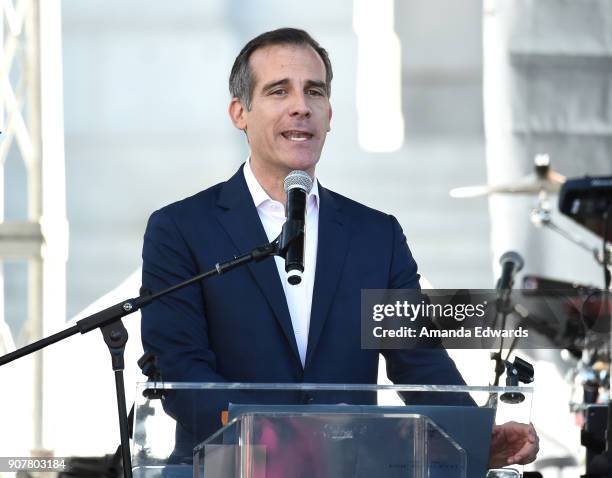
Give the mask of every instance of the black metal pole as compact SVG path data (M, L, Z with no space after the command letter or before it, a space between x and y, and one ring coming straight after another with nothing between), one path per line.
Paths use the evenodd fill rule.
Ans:
M112 367L114 371L120 433L123 470L124 478L132 478L132 472L129 436L124 382L123 371L125 367L124 355L125 349L128 339L128 334L121 320L120 319L101 328L102 335L111 355Z
M132 478L132 469L131 456L129 442L128 421L123 372L122 370L115 370L115 379L118 409L121 440L121 447L124 478Z
M76 325L69 328L35 342L27 345L5 355L0 357L0 366L4 365L24 356L32 353L52 344L74 335L79 332L79 327Z
M192 278L163 290L152 294L146 294L123 301L80 320L73 326L50 336L39 340L0 357L0 366L7 364L17 359L30 354L78 333L83 334L110 324L138 310L153 301L161 297L212 276L222 274L237 267L253 261L260 261L278 252L278 245L276 241L267 245L258 247L250 252L218 264L212 269Z

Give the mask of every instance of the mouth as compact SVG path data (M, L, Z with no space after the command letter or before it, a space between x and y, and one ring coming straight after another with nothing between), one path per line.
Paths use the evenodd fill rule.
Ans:
M295 130L290 130L280 133L284 138L290 141L297 142L304 142L312 138L314 135L310 133L305 131Z

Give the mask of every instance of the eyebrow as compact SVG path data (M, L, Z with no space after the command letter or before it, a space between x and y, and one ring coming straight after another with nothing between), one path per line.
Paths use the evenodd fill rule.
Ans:
M321 88L326 91L327 91L326 87L326 83L324 81L314 80L308 80L306 83L306 87L317 87Z
M261 91L264 93L269 91L274 88L278 86L284 86L289 84L290 80L287 78L282 78L284 79L273 81L268 83L263 86ZM319 87L326 91L326 84L324 81L314 80L307 80L305 86L306 88L313 87Z
M278 86L283 86L288 84L289 82L289 78L285 78L280 80L270 82L266 84L262 87L262 92L266 92Z

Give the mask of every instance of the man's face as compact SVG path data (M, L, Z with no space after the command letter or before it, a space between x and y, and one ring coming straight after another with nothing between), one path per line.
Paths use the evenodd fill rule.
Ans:
M332 112L325 86L325 66L318 54L310 46L284 45L275 45L256 50L250 57L250 68L255 81L252 96L252 106L250 111L235 98L230 105L230 115L236 127L246 131L251 151L251 158L254 168L273 177L285 176L289 172L296 169L305 170L312 176L322 150L329 127Z

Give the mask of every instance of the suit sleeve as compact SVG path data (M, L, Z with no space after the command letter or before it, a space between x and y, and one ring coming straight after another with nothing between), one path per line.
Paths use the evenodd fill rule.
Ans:
M385 357L387 364L387 374L390 380L397 384L452 385L465 385L464 381L452 360L444 348L440 347L434 348L429 348L406 350L382 350L381 352ZM420 289L419 276L416 263L410 251L401 227L395 217L389 215L391 224L393 242L392 246L393 250L389 279L389 289ZM443 394L405 393L403 399L411 404L422 403L474 404L471 400L463 394L455 397L442 397Z
M205 307L201 284L194 284L154 301L142 309L141 332L144 350L155 355L163 381L190 382L225 382L225 378L217 373L215 355L209 346ZM143 288L156 292L186 280L202 272L198 268L196 260L175 222L166 208L156 212L150 217L144 237L142 282ZM220 411L227 408L228 397L215 392L173 392L164 402L165 410L195 437L200 439L220 426Z
M165 381L223 381L222 377L215 373L215 354L209 349L207 327L204 312L203 296L200 284L194 284L183 289L160 298L144 308L142 312L142 339L145 350L152 353L157 357ZM153 214L149 220L144 238L142 284L144 288L156 292L186 280L200 273L190 250L171 217L163 210Z

